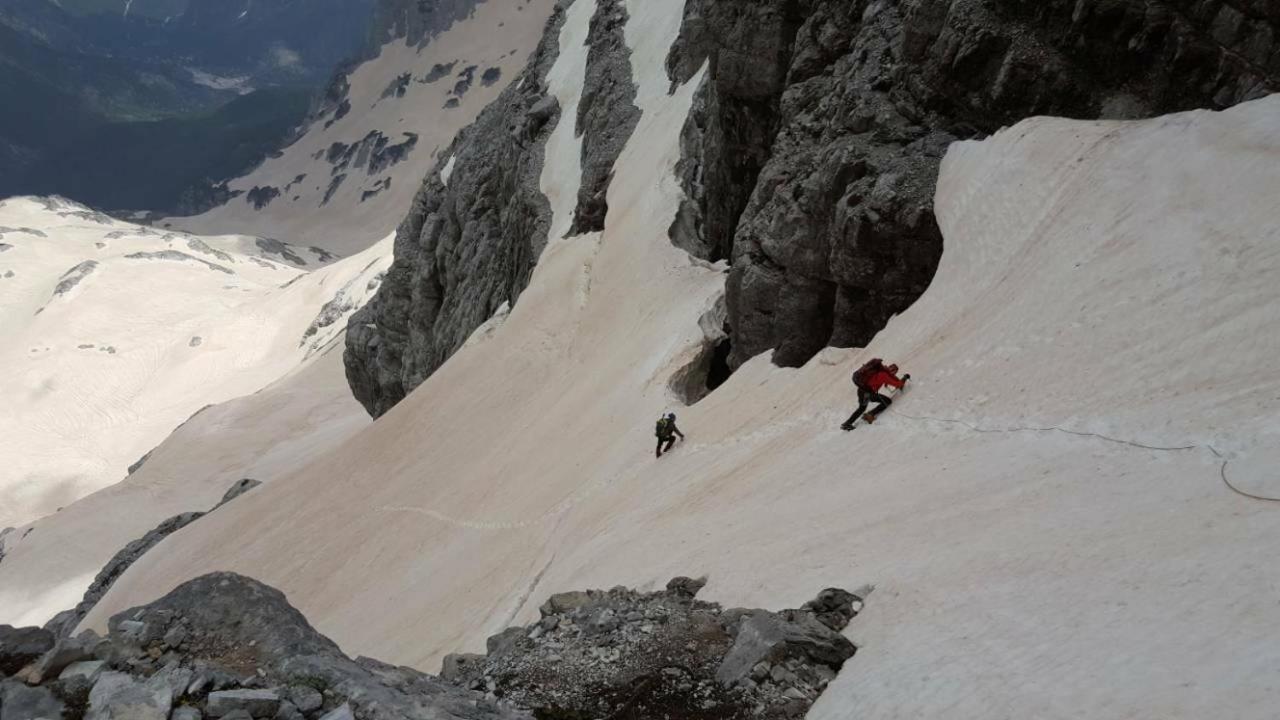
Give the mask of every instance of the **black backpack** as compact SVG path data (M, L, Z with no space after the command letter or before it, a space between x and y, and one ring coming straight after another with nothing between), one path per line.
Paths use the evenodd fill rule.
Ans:
M883 360L879 358L873 358L860 367L852 376L852 380L855 385L861 387L867 386L873 375L878 372L884 369Z

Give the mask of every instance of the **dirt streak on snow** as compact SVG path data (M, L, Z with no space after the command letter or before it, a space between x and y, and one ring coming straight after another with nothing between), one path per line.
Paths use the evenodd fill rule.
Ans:
M434 670L444 652L482 649L484 636L536 616L539 598L570 587L653 586L676 574L710 573L709 595L743 606L792 607L825 586L877 587L849 633L863 649L815 706L810 717L1269 718L1280 703L1280 688L1266 680L1280 664L1280 567L1263 559L1280 538L1275 509L1226 490L1210 445L1245 469L1274 453L1280 404L1280 338L1273 330L1279 292L1280 95L1219 114L1191 113L1140 123L1090 123L1037 119L950 152L936 201L948 248L933 287L864 351L827 351L800 370L778 369L757 357L698 406L680 411L689 442L658 462L652 459L651 419L674 401L666 384L701 341L696 319L723 288L723 275L691 263L664 237L680 193L673 176L679 132L698 79L667 97L663 64L681 14L680 0L648 0L632 10L627 33L640 83L641 123L619 162L604 233L549 243L529 288L504 322L475 339L403 403L337 450L170 537L124 576L86 623L101 628L108 616L211 569L237 570L278 586L345 649ZM892 414L849 435L836 429L854 399L847 376L869 354L895 359L916 377ZM583 47L562 47L561 64L571 69ZM1276 480L1241 476L1261 489Z

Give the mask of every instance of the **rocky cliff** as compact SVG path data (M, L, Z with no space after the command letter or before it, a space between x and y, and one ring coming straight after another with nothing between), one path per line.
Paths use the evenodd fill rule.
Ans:
M928 288L944 248L931 205L941 158L954 140L980 137L1029 116L1046 114L1080 118L1136 118L1194 108L1224 108L1280 89L1280 7L1262 0L826 0L687 0L682 31L667 60L673 85L691 80L703 66L709 67L683 135L683 158L677 170L688 195L670 232L673 243L696 256L731 263L726 290L730 369L767 350L778 365L801 366L824 346L862 346ZM375 303L358 317L348 335L348 376L360 401L377 416L430 375L503 302L515 302L545 240L545 204L531 175L542 154L531 121L551 110L537 99L536 83L521 81L458 144L454 186L431 174L397 241L397 264ZM588 77L607 80L612 106L627 107L616 80L626 74L625 45L610 22L594 24ZM603 221L602 199L615 153L583 157L584 180L574 232L598 229ZM579 112L578 132L613 133L609 147L629 136L626 111L594 123L590 112ZM527 73L540 79L556 41L554 23ZM506 167L496 177L525 175L524 191L511 192L518 182L485 182L485 168ZM468 145L496 156L490 161L469 161ZM470 251L455 251L465 230ZM601 2L597 12L608 13L615 3Z
M346 353L347 375L357 399L376 417L388 410L447 360L478 326L504 306L515 305L551 232L551 207L540 186L547 140L561 122L571 122L582 142L581 181L571 234L602 229L607 208L605 197L615 161L639 120L628 50L622 37L627 13L622 3L606 0L595 6L590 26L585 75L576 114L564 115L548 84L548 75L560 54L560 36L569 2L561 2L547 23L544 37L523 74L440 156L440 164L429 174L396 236L395 261L385 280L386 289L354 317L349 327Z
M866 0L779 0L753 3L690 0L683 33L669 60L672 81L683 82L708 60L711 70L686 134L686 155L682 172L689 198L672 233L678 245L705 257L733 262L727 289L732 367L771 348L775 364L798 367L825 346L861 346L928 287L943 248L931 205L941 156L953 140L980 137L1033 114L1085 118L1135 118L1200 107L1223 108L1280 88L1280 6L1256 1L1030 0L911 0L900 3Z

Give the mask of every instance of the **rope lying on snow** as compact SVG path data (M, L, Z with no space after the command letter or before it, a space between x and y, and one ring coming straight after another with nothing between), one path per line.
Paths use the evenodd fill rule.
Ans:
M1235 486L1228 477L1227 470L1230 461L1212 446L1207 444L1166 447L1147 445L1142 443L1115 438L1095 433L1075 431L1057 427L1018 427L999 429L991 429L981 428L963 420L923 416L914 416L889 408L889 413L903 418L920 421L929 421L961 425L975 432L981 433L1046 432L1058 432L1083 437L1090 437L1117 444L1121 444L1147 450L1168 452L1206 449L1221 461L1220 470L1220 478L1224 485L1233 492L1249 499L1267 502L1280 502L1280 497L1271 497L1253 494L1242 490Z

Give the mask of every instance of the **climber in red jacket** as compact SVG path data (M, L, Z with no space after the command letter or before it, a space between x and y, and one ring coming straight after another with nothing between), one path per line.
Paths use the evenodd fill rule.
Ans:
M892 404L892 400L878 391L886 385L899 389L903 388L910 375L906 374L899 378L897 365L885 365L881 359L876 358L867 362L853 374L853 382L857 388L859 404L857 409L841 427L844 430L848 431L853 429L855 423L867 409L869 402L874 401L879 405L864 417L868 423L873 423L878 416Z

